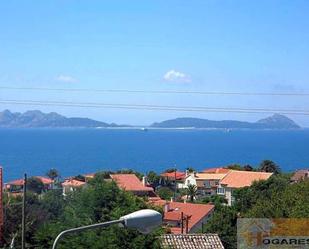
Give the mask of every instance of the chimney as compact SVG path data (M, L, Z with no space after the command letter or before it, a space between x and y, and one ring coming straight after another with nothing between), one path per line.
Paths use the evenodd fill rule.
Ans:
M143 186L146 186L147 184L147 177L145 176L143 176L142 181Z
M165 202L167 203L164 205L164 211L165 213L170 211L170 206L169 202Z

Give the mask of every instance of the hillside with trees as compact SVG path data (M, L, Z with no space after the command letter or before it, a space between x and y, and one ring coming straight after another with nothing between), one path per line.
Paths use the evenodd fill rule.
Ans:
M128 192L119 189L114 182L109 182L104 180L104 175L100 174L90 181L87 187L73 192L64 198L59 190L50 191L39 197L34 188L27 196L27 224L26 239L27 243L26 248L51 248L53 241L60 232L66 229L86 225L117 219L122 216L140 209L147 208L145 201ZM60 248L64 249L79 248L105 248L109 249L146 248L159 248L157 237L160 233L160 231L147 235L143 235L136 231L131 229L124 229L117 226L113 226L106 229L99 229L78 234L78 236L67 236L60 244ZM4 237L6 247L13 243L13 248L19 248L21 229L20 225L16 226L21 220L21 198L5 199L5 208L6 212Z

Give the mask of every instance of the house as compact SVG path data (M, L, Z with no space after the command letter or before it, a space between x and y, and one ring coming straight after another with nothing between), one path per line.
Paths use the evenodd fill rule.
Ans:
M216 194L217 187L219 186L219 182L226 176L226 173L192 173L187 176L184 182L183 188L188 188L189 185L193 185L197 186L198 194L205 196L206 195L212 195Z
M163 249L173 248L174 249L191 249L195 248L202 249L224 249L224 247L218 235L219 234L163 234L165 235L161 235L161 245Z
M186 179L187 173L188 172L174 171L172 172L165 172L160 174L161 178L161 184L164 185L170 182L171 183L176 183L178 189L179 188L183 188L183 184L185 177Z
M206 195L214 195L217 193L217 189L221 180L228 174L224 173L199 173L197 174L196 175L196 184L198 192L199 193L205 196Z
M252 185L254 181L267 180L273 173L260 172L246 171L230 170L226 175L220 182L220 183L217 189L217 194L225 197L230 207L233 204L234 200L233 195L233 190L245 187L248 187Z
M23 189L24 181L24 179L18 179L7 183L6 182L4 188L7 192L14 193L21 193ZM35 178L42 182L43 184L43 191L47 191L48 190L53 189L54 180L51 179L46 177L39 176L35 176L32 178Z
M138 196L158 197L157 196L152 187L147 186L145 177L144 179L143 177L143 182L141 182L135 174L111 174L110 176L113 181L115 181L119 188L129 191Z
M164 212L163 223L171 229L171 233L175 234L192 233L197 232L208 220L212 214L215 206L211 204L197 204L193 203L173 202L166 202L164 205Z
M24 179L16 179L18 180L14 180L4 184L4 187L5 191L12 193L18 193L22 192L24 183Z
M180 181L184 179L186 175L186 173L184 172L178 171L175 171L171 172L165 172L160 174L161 177L167 179L165 180L175 181L176 178L176 181Z
M294 183L296 183L304 180L309 179L309 169L304 169L300 170L297 170L293 175L291 178L291 182Z
M35 176L35 178L36 178L42 182L44 186L44 190L48 190L53 189L54 185L54 180L51 179L46 177L39 176Z
M63 195L65 196L69 193L85 186L86 186L86 182L77 180L72 178L71 179L67 179L62 183Z
M95 177L95 173L87 173L89 174L84 174L82 175L85 179L86 182L88 182L94 178Z

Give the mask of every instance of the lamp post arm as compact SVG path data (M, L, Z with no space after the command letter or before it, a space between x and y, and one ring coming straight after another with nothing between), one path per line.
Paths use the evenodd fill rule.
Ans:
M66 235L73 233L83 232L83 231L92 229L106 227L111 225L123 223L121 224L125 225L125 220L121 219L118 220L110 221L102 223L95 224L79 227L66 230L59 233L54 242L53 245L52 249L56 249L59 241L60 241L60 239Z

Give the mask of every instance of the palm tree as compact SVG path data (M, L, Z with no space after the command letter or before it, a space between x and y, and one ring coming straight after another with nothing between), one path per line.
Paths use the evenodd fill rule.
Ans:
M187 194L190 198L190 201L193 202L197 194L197 189L196 185L189 184L187 190Z
M54 180L60 176L59 173L56 169L53 168L49 170L46 174L50 179Z
M277 164L270 160L266 160L262 161L259 167L259 170L265 172L270 172L276 174L280 173L281 169L280 168Z
M191 173L195 172L195 169L192 167L188 167L186 170L189 172L187 173Z

